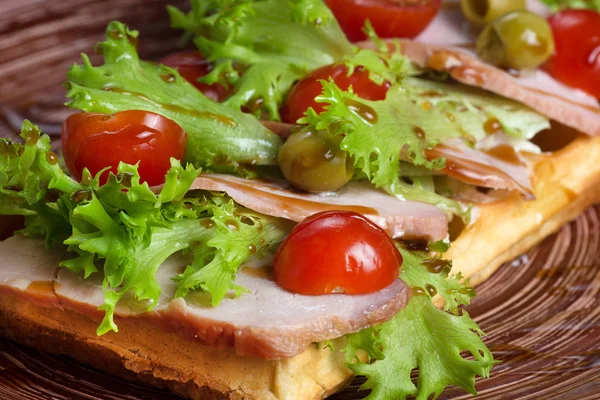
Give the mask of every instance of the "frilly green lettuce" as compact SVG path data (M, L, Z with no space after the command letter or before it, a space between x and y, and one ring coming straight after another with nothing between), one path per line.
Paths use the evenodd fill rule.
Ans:
M475 294L466 281L461 283L461 275L449 275L450 264L432 269L431 263L440 260L440 256L421 251L411 251L401 248L404 260L401 277L413 290L413 296L408 305L391 320L385 323L349 336L345 350L348 367L357 374L368 378L360 389L370 389L369 400L405 399L412 396L420 400L437 398L448 385L457 385L472 394L477 394L474 385L476 376L488 377L491 369L497 363L482 340L483 332L465 311L460 312L458 305L467 305ZM446 311L437 309L431 301L434 293L440 294L445 303ZM357 355L358 350L367 353L368 359L361 361ZM418 368L418 377L415 385L411 378L411 372ZM431 245L443 251L445 246L441 243ZM473 359L464 356L466 351Z
M67 106L89 112L112 113L127 110L143 110L160 114L178 123L188 134L186 160L198 167L231 172L243 172L245 165L275 165L278 152L282 142L280 138L263 127L254 117L213 101L180 76L176 69L140 60L136 48L138 34L119 22L113 21L107 27L105 40L96 47L104 55L104 65L94 67L86 55L82 55L83 65L73 65L68 75L68 96L71 100Z
M281 242L288 231L276 219L258 214L238 206L229 197L187 191L200 171L189 164L185 168L173 158L165 183L157 195L146 183L141 183L136 166L120 163L117 175L111 173L106 184L99 186L99 175L91 177L85 169L82 182L76 182L62 171L50 146L50 140L28 121L23 124L22 138L27 142L23 145L4 139L0 148L0 214L26 214L26 227L21 233L29 236L44 237L49 247L66 245L73 257L64 261L60 265L84 276L100 273L103 277L104 304L99 308L105 312L104 320L98 329L99 335L117 329L113 318L116 305L127 294L137 302L151 310L158 302L161 290L156 279L157 270L166 259L177 252L192 252L191 263L181 277L173 276L178 282L178 295L183 296L191 290L202 290L210 296L214 305L218 304L228 291L239 294L243 291L233 282L239 266L251 257L263 255Z
M260 102L255 111L258 116L265 112L271 120L280 120L279 108L292 84L307 73L319 67L337 62L356 52L355 47L349 43L329 9L319 0L208 0L191 0L191 12L186 14L171 5L168 9L173 27L183 29L196 35L194 42L205 57L216 63L213 71L202 80L207 83L217 82L235 86L234 94L225 101L226 105L239 109L245 106L252 110L251 104ZM237 68L241 68L245 71L240 75Z

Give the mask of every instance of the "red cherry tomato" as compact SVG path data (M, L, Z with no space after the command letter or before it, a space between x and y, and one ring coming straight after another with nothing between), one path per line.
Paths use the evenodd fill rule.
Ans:
M412 38L416 36L428 26L436 15L441 6L441 0L326 0L326 4L331 9L349 40L354 42L367 39L362 29L367 19L370 21L376 33L383 38L401 37Z
M291 90L285 102L282 114L283 121L289 123L294 123L303 116L310 106L317 112L321 113L327 104L318 102L314 99L322 93L322 85L318 80L329 80L331 77L338 87L343 90L347 90L351 85L355 94L360 97L367 100L384 100L391 84L388 81L379 86L369 78L369 72L361 66L357 67L349 77L347 73L349 69L343 64L335 64L322 67L311 72L298 82Z
M288 290L304 294L316 295L340 292L351 294L357 294L374 292L389 286L398 276L402 261L402 257L389 236L379 227L360 214L348 211L326 211L311 216L296 226L280 247L274 259L274 276L277 283Z
M176 68L182 77L191 83L208 97L218 102L225 100L229 96L229 91L223 86L219 84L215 84L209 85L198 82L197 79L206 75L212 70L212 64L204 58L200 52L196 51L182 51L169 54L160 60L161 63L170 67Z
M570 86L580 89L600 99L600 14L591 10L566 10L557 13L549 18L555 41L555 53L544 68L556 79Z
M164 183L166 173L170 168L170 158L183 159L187 140L187 135L181 127L171 120L151 112L132 110L117 113L113 115L90 113L79 113L69 116L62 126L61 142L66 165L74 178L80 181L83 168L88 168L93 176L105 167L111 167L111 171L116 172L120 161L132 164L140 162L138 171L142 182L146 181L151 186ZM106 183L108 171L102 175L101 184Z

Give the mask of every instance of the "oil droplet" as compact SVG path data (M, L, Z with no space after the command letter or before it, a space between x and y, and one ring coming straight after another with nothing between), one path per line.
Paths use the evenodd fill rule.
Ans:
M443 259L431 259L423 262L423 265L427 268L429 272L437 274L444 272L449 272L451 269L451 261Z
M431 110L433 108L433 104L431 102L427 101L426 101L422 103L422 108L425 110Z
M71 198L72 198L73 202L78 203L80 203L84 201L90 201L92 198L92 191L90 190L79 190L75 192L74 192Z
M498 132L503 128L498 120L494 118L490 118L485 122L483 127L485 132L488 134L493 134Z
M225 224L229 229L233 231L237 231L239 228L238 223L236 220L232 219L229 219L225 221Z
M210 218L207 218L200 221L200 225L207 229L213 228L215 226L215 222Z
M255 225L255 223L253 219L247 216L241 216L240 221L242 223L251 226Z
M175 82L176 78L174 74L166 72L164 72L160 74L160 78L165 82L167 83L171 83Z
M413 131L419 139L425 139L426 137L425 131L422 128L418 127L414 126L416 127L413 127Z
M420 287L411 287L411 289L414 297L415 296L421 296L426 294L424 293L426 293L424 289Z
M354 113L364 120L372 124L378 122L378 116L376 111L371 107L352 99L345 99L344 102L347 107Z
M57 155L57 154L52 151L48 151L47 153L46 151L46 159L48 163L52 165L56 165L58 163L59 159Z
M40 137L39 133L35 130L30 128L21 133L22 137L26 140L26 144L31 146L36 144L38 141Z
M257 267L252 267L244 266L241 270L241 272L247 275L258 278L272 279L273 274L273 270L271 266L260 267L256 268Z
M419 94L424 97L439 97L443 96L443 93L433 90L430 90L422 92Z
M429 295L433 297L434 296L437 294L437 289L433 286L429 284L428 283L425 287L426 290Z
M117 40L122 39L123 37L122 33L119 31L115 29L110 29L112 30L108 31L107 35L110 39Z
M250 255L254 255L256 253L257 249L255 245L252 244L248 246L248 250Z
M399 240L398 243L405 249L411 251L422 251L429 252L430 250L427 241L424 240L406 241Z

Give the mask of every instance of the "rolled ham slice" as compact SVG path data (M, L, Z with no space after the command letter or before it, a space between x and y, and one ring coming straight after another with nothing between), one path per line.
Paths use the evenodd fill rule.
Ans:
M476 31L472 30L462 16L456 1L446 1L435 21L415 40L401 40L401 52L418 66L449 73L455 80L471 86L475 86L520 102L554 120L592 136L600 135L600 107L597 99L579 90L565 86L541 70L527 71L513 75L480 60L474 50ZM527 5L530 10L545 15L546 8L538 1L528 1ZM357 44L363 47L373 48L373 42L366 41ZM390 47L395 49L395 42L390 40Z
M238 203L250 209L263 214L287 219L299 222L309 216L319 212L333 210L354 211L364 215L385 230L394 238L415 239L424 239L430 241L443 240L447 234L447 215L435 206L424 203L400 200L381 190L377 189L369 182L351 182L337 193L314 194L295 191L285 183L245 179L229 175L213 174L203 174L196 179L191 188L210 191L225 192Z
M446 167L442 170L445 174L458 180L473 185L487 188L515 190L519 191L525 199L530 200L535 199L533 188L527 167L519 154L510 146L506 144L493 147L488 152L478 151L467 146L461 139L447 141L427 151L427 155L429 159L444 157L446 161Z
M158 329L173 329L204 344L221 347L233 347L238 355L275 359L291 357L302 352L312 343L336 338L391 319L409 300L411 291L403 281L397 280L386 288L378 292L362 295L335 294L318 296L308 296L291 293L279 287L265 274L256 269L239 273L236 282L250 290L238 298L225 298L218 307L207 306L201 293L191 294L184 298L173 299L175 284L170 280L188 261L179 256L172 256L159 269L157 277L162 289L160 300L153 311L146 312L147 306L125 301L120 302L116 310L117 322L119 318L145 318ZM57 307L76 311L100 321L102 315L97 309L103 302L102 286L99 280L84 280L67 269L57 267L59 256L44 247L41 241L19 237L14 237L0 243L0 296L3 291L16 292L47 307Z

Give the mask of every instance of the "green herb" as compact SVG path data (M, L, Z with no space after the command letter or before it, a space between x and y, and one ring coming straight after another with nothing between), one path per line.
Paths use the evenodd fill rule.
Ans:
M475 293L466 283L461 283L460 275L449 275L447 269L431 272L427 266L428 261L440 259L423 252L413 252L401 249L404 260L401 277L413 290L415 294L407 306L393 319L385 323L349 336L346 349L347 365L357 374L368 378L360 389L372 389L368 399L386 400L391 399L406 399L409 395L421 400L437 398L448 385L456 385L476 395L474 384L476 376L488 377L491 369L495 363L493 356L481 339L483 332L464 310L459 316L458 305L468 304ZM440 310L433 305L429 292L423 288L429 285L434 286L446 301L446 308L455 314ZM369 359L362 363L356 356L358 349L367 353ZM419 369L416 385L411 379L411 371ZM465 358L464 352L469 352L473 359Z
M204 167L214 170L226 170L230 172L243 172L243 164L262 165L275 165L281 142L280 138L266 129L253 117L211 100L180 76L176 70L165 66L140 60L136 50L138 33L117 22L112 22L107 27L106 40L97 46L104 56L104 66L93 67L87 56L83 55L83 65L73 65L68 75L70 106L88 112L115 113L120 111L136 109L158 113L178 123L188 134L186 160L198 167Z

